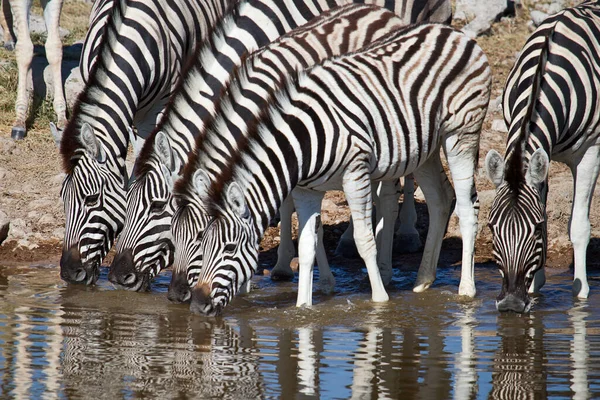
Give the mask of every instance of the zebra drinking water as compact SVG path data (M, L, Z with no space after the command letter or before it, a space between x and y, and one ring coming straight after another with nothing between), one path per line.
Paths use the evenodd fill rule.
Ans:
M63 133L53 129L60 146L64 169L67 174L61 192L65 208L66 224L61 263L61 277L68 282L93 284L97 279L99 266L122 227L125 216L125 197L128 180L125 161L132 123L140 136L145 138L154 126L158 114L162 111L186 61L193 52L196 42L204 37L229 4L227 0L186 0L175 2L128 0L114 0L112 8L107 16L103 7L97 14L106 16L94 19L87 40L96 40L98 32L102 31L102 39L98 45L83 45L90 51L82 54L82 59L93 65L87 77L86 85L75 104L71 118ZM102 24L104 28L98 29L97 24Z
M112 263L109 280L126 289L145 290L154 276L172 263L173 242L171 236L171 219L173 211L171 200L172 185L180 173L180 167L184 165L196 139L204 138L206 122L214 112L216 101L230 77L223 72L232 68L230 64L241 62L224 56L238 50L226 51L222 44L236 40L246 28L240 21L239 14L246 14L250 3L240 3L239 7L223 19L207 41L197 49L195 62L186 71L160 122L146 142L136 162L136 179L128 190L126 219L117 243L117 255ZM252 81L258 84L242 89L249 92L236 107L244 114L236 117L237 130L241 130L245 120L260 110L268 93L267 89L275 86L295 69L307 67L329 56L356 50L394 28L413 22L412 18L430 18L444 23L450 18L449 2L412 1L386 2L389 8L398 10L399 16L374 6L349 5L326 16L294 30L293 36L288 36L277 44L251 56L257 61L261 56L265 65L258 63ZM289 263L294 253L289 226L292 209L289 204L282 214L282 236L277 271L290 275ZM173 300L186 298L193 280L188 283L188 276L193 277L193 273L174 271L170 295ZM324 254L318 266L327 267ZM265 31L264 37L279 34ZM236 140L223 138L224 144ZM257 34L257 42L264 40ZM297 7L290 1L289 7ZM292 29L290 24L283 29ZM219 50L223 55L214 55Z
M527 291L536 292L544 283L544 267L547 249L546 210L549 158L565 163L570 167L574 180L574 196L569 231L574 250L575 274L573 288L574 295L585 299L590 291L586 274L586 251L590 236L589 209L600 166L600 101L600 1L587 1L575 7L566 9L544 21L527 41L508 77L503 96L504 117L509 130L505 158L492 149L486 156L487 173L497 190L489 215L489 224L493 234L493 252L502 276L502 289L497 302L498 311L528 312L532 304Z
M346 56L335 57L290 79L272 97L270 106L248 126L231 157L224 159L212 153L220 148L205 140L197 163L188 162L174 192L178 205L173 221L176 269L202 258L202 268L191 296L191 311L210 315L218 313L251 277L257 266L259 243L269 221L288 194L292 193L298 211L300 268L299 293L312 293L312 272L323 191L342 187L352 213L355 241L369 273L373 301L382 302L388 299L377 264L377 252L371 224L371 180L381 181L389 188L401 176L413 173L423 189L430 213L430 224L423 257L415 288L424 291L434 280L445 225L451 210L452 188L441 165L440 146L444 149L455 185L456 207L463 239L462 276L458 294L474 296L473 259L478 209L474 180L479 144L479 134L489 101L491 73L486 57L474 41L446 26L425 24L395 31L362 50ZM214 160L224 163L218 176L210 181L197 164L209 166ZM385 210L397 201L396 191L390 189L380 200ZM312 299L299 297L296 305L311 305Z

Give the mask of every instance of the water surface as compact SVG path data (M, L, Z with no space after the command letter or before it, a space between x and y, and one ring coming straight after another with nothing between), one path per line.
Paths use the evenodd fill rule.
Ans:
M493 303L500 287L499 274L490 266L476 265L477 297L470 301L457 296L460 268L440 268L435 286L420 295L410 291L417 272L396 271L388 305L371 304L364 272L334 266L339 291L333 296L316 295L313 309L295 308L296 282L274 284L265 276L254 277L255 291L236 300L221 318L207 318L189 314L188 306L171 304L165 299L170 272L162 273L150 293L132 293L114 290L107 281L105 270L97 287L70 286L61 281L56 265L35 265L24 267L0 267L0 397L35 398L226 398L239 399L274 398L447 399L600 398L600 290L597 271L590 274L591 298L582 302L571 297L571 271L549 271L547 282L530 315L498 314Z

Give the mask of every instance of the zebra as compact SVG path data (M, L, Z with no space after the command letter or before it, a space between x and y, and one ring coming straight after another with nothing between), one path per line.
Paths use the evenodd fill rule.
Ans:
M13 0L7 1L3 0L3 13L5 21L4 44L6 48L11 49L15 41L11 34L13 30L18 39L14 47L18 71L17 96L15 104L15 110L16 118L11 131L11 138L15 140L22 140L27 136L26 123L29 106L29 95L27 85L27 78L30 73L34 47L29 33L29 18L32 0ZM64 126L66 122L66 103L62 83L61 65L62 61L62 43L59 32L59 23L63 0L47 0L42 2L44 18L47 29L47 37L45 43L46 56L50 67L53 85L53 106L59 126Z
M455 187L457 212L463 237L462 273L459 294L474 297L473 258L478 211L478 202L474 182L480 131L487 108L491 87L491 71L485 55L473 40L447 26L424 24L397 30L358 52L330 59L308 70L293 75L270 99L270 104L248 127L228 160L214 154L220 149L207 139L196 152L200 155L196 163L188 162L174 188L177 209L173 217L174 268L196 263L201 256L202 267L191 295L191 312L217 315L250 278L257 264L260 239L270 219L290 191L298 210L300 267L299 293L311 293L313 264L323 191L343 187L353 218L355 242L369 273L373 302L385 302L389 298L381 281L371 220L371 180L380 181L389 188L401 177L413 172L426 197L430 218L428 235L415 289L424 291L434 280L445 224L451 211L452 187L441 165L440 147L444 148ZM384 210L397 202L397 191L389 190L379 198ZM215 179L208 179L205 172L220 162L224 163ZM296 305L311 305L312 299L299 297ZM300 290L303 284L310 290Z
M173 244L170 233L173 208L171 201L171 188L194 145L195 137L201 138L205 121L210 119L218 99L214 94L220 94L229 77L225 72L231 69L229 64L206 71L215 58L213 51L221 43L232 41L238 29L247 29L235 15L250 14L245 8L253 7L250 3L240 3L239 7L229 14L215 30L208 41L198 48L194 64L190 65L169 103L161 121L147 140L136 162L135 179L127 192L127 209L124 227L117 241L117 252L110 269L109 280L120 287L132 290L145 290L154 276L172 263ZM272 53L266 61L271 64L268 75L262 78L261 85L273 86L269 79L281 80L284 74L298 67L313 64L320 59L349 49L353 50L391 28L410 22L412 18L432 18L441 22L447 22L451 16L449 2L439 2L434 5L426 1L414 2L408 1L386 4L401 14L392 21L393 13L377 11L370 17L363 15L366 8L349 8L344 15L340 11L301 28L282 42L282 46L287 46L285 63L273 59ZM282 240L280 248L278 266L288 266L293 255L293 246L289 232L289 217L282 220ZM190 291L186 272L182 271L174 274L170 299L185 298ZM316 48L311 53L302 48L303 43L295 43L293 38L315 34L325 42L310 45ZM244 100L254 108L258 107L266 93L264 88L254 88L251 99ZM339 38L320 31L318 25L331 21L326 27L335 27L339 32ZM360 22L361 26L369 27L369 18L373 20L372 29L368 29L363 33L354 26ZM283 32L269 32L265 27L265 35L257 35L256 45L262 36L273 37ZM345 18L349 26L345 27L332 22L337 18ZM286 202L286 210L281 215L289 215L294 209ZM330 290L332 277L331 281L323 280L325 291ZM290 1L288 5L290 9L301 5ZM319 266L327 264L322 253ZM435 10L429 13L419 13L414 10ZM219 50L224 54L231 54L238 49L229 51ZM289 24L283 30L290 30L294 25ZM377 15L382 19L378 22L383 26L377 26ZM202 89L209 86L214 86L209 90ZM236 123L243 123L243 117Z
M110 14L116 0L96 0L93 4L89 19L89 27L84 40L80 58L79 69L83 82L86 83L89 79L89 74L92 69L93 64L99 51L99 45L101 42L104 32L105 22Z
M68 282L93 284L97 279L99 266L122 227L125 216L125 197L128 180L125 162L130 137L134 137L131 128L132 123L136 126L139 137L147 137L174 87L184 63L192 55L197 41L204 37L224 12L229 4L228 0L188 0L176 2L129 0L115 0L109 13L95 19L95 23L104 25L101 41L96 45L84 45L91 51L82 55L91 67L86 84L73 109L72 115L63 132L52 128L53 133L59 136L60 151L66 176L61 191L65 209L66 224L61 263L61 277ZM97 34L90 33L87 38L97 38ZM97 28L94 24L89 31L94 32Z
M493 236L493 253L502 276L502 288L496 303L498 311L528 312L532 304L528 292L537 292L545 282L544 269L547 249L546 210L549 158L562 162L570 167L574 180L574 195L569 233L574 250L574 273L573 295L587 299L589 290L586 274L586 251L590 236L589 209L600 166L600 106L598 100L600 93L600 78L598 74L600 63L600 2L587 1L575 7L566 9L544 21L527 41L508 77L503 96L504 117L509 130L504 160L495 149L488 152L485 162L488 176L497 189L490 211L489 223Z

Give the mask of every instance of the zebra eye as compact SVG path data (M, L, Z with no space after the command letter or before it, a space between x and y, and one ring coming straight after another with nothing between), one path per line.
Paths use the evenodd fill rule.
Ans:
M151 204L151 212L156 213L162 212L164 209L166 205L166 201L153 201Z
M197 235L196 237L196 241L199 242L202 240L203 236L204 230L200 230Z
M223 251L227 253L234 253L237 247L235 243L229 243L224 247Z
M91 206L95 205L98 201L99 197L99 194L93 194L95 195L90 195L85 197L85 203L87 206Z

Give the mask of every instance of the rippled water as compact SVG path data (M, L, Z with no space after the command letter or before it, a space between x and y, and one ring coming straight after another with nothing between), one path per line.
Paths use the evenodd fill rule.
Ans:
M441 268L437 284L423 295L409 291L417 273L397 270L389 304L381 306L370 303L368 290L364 290L363 275L337 266L334 271L340 290L334 297L316 295L313 310L294 308L296 283L272 284L268 277L254 277L257 289L234 302L218 320L189 314L187 305L172 305L165 299L170 273L162 274L150 293L131 293L113 290L106 280L106 270L96 288L68 286L59 279L57 267L40 265L20 268L0 266L0 392L3 397L42 398L285 398L392 398L449 399L598 398L600 394L600 288L596 271L590 276L591 296L587 301L576 301L571 294L571 271L549 272L548 281L530 315L498 314L493 303L500 284L496 269L478 264L476 271L478 294L475 300L460 299L456 294L459 277L459 268Z

